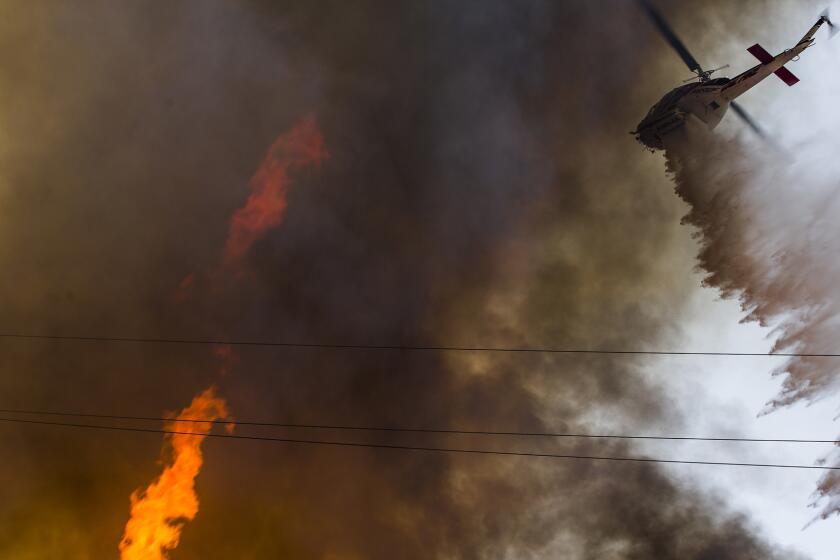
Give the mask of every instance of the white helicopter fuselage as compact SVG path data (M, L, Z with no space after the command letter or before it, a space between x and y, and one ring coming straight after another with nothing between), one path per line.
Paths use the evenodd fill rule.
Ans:
M722 92L725 85L711 85L700 82L698 86L680 98L676 103L675 110L685 113L690 113L706 124L710 130L714 128L719 124L729 107L730 100L725 97Z

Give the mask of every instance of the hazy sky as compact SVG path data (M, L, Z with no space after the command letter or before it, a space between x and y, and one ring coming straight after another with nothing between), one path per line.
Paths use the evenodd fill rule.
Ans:
M769 328L743 323L737 300L722 301L695 267L699 246L661 154L648 154L627 134L660 96L689 75L633 2L477 1L445 2L91 1L83 9L66 3L9 1L0 8L0 100L0 331L49 334L335 341L340 343L641 348L768 351L775 335ZM208 440L196 488L201 506L170 558L445 558L704 559L829 558L837 517L800 529L819 512L807 507L820 473L462 456ZM834 438L836 399L829 395L809 408L800 404L755 418L780 387L775 358L666 358L242 349L225 361L205 347L2 340L1 407L155 416L186 407L193 396L214 383L235 418L301 422L512 430L584 431ZM160 472L161 436L1 424L0 556L14 558L116 558L131 495ZM803 80L792 89L772 78L742 99L745 106L800 157L790 168L831 188L838 169L831 150L840 138L838 43L822 37L791 69ZM707 68L731 62L730 76L753 64L744 48L759 41L772 53L793 45L823 8L815 2L685 2L660 3L695 54ZM253 237L235 272L220 272L232 217L248 200L254 176L276 139L311 115L330 155L317 166L291 169L284 215ZM523 441L392 434L353 434L353 441L482 447L563 453L811 463L830 450L815 446ZM729 116L716 134L741 146L760 173L762 148ZM752 191L748 158L744 191L771 208L776 197L794 214L793 197L772 181ZM783 239L785 219L774 231L769 211L754 222ZM304 437L349 438L348 434L306 431ZM267 434L241 425L237 433Z

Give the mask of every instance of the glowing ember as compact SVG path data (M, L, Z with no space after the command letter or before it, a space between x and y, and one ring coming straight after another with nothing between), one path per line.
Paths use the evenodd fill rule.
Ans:
M190 298L195 284L195 275L191 273L184 277L179 284L174 298L177 303L182 303Z
M282 222L287 204L287 192L290 171L296 168L319 164L328 157L322 137L317 127L313 115L302 119L292 130L279 136L270 148L266 157L250 181L252 192L244 206L236 211L231 220L224 256L224 265L231 265L241 259L254 242L270 229L277 226Z
M210 387L193 399L192 403L173 420L166 424L165 429L180 432L192 432L192 434L169 434L164 444L165 466L159 477L143 490L137 490L131 496L131 516L126 525L120 548L122 560L152 560L165 559L168 552L178 546L182 527L196 516L199 504L195 491L195 479L201 469L203 458L200 445L212 427L210 421L229 418L226 402L215 394L214 388ZM209 422L189 422L184 419L201 419ZM228 430L232 430L234 424L227 424Z

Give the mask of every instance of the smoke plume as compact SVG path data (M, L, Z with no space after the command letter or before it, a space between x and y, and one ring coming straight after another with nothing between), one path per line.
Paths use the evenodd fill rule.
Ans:
M0 276L4 328L29 332L100 333L201 338L228 332L240 339L486 346L652 347L674 335L673 314L687 291L673 279L672 264L682 258L677 226L681 206L627 132L658 90L654 49L637 31L645 20L632 3L468 0L456 2L234 2L185 0L163 3L98 1L82 11L60 3L49 10L19 1L17 22L0 21L0 34L8 45L0 70L4 136L0 137L0 258L9 275ZM657 465L559 461L207 441L201 479L202 513L184 529L172 558L479 559L511 558L755 560L789 557L721 498L675 479ZM216 380L217 358L194 346L4 343L0 391L9 406L137 414L177 407L214 380L238 417L305 423L518 430L585 430L606 422L641 431L678 431L683 421L661 388L644 375L645 361L614 357L253 349L240 351L235 373ZM154 477L155 438L2 426L3 476L18 481L0 503L0 557L107 558L121 530L126 490ZM190 272L214 269L232 231L229 219L249 196L261 199L249 178L280 130L288 130L305 114L315 114L331 159L315 173L298 173L292 189L270 187L270 224L283 217L282 228L238 227L228 250L248 273L248 283L172 304L173 286L188 295L202 279ZM631 445L601 442L549 442L394 434L355 434L353 441L622 455L635 454ZM300 167L322 158L320 149L301 152ZM307 438L349 437L310 429Z

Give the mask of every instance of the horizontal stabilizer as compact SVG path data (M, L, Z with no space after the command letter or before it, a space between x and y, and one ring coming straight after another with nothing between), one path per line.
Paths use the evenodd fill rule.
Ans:
M747 50L757 58L763 65L773 61L774 57L759 44L755 44L747 49ZM789 86L792 86L800 81L796 76L785 67L781 67L773 73Z
M756 44L746 49L757 58L761 63L766 64L773 60L773 56L760 45Z
M781 67L773 73L789 86L792 86L801 80L797 77L785 67Z

